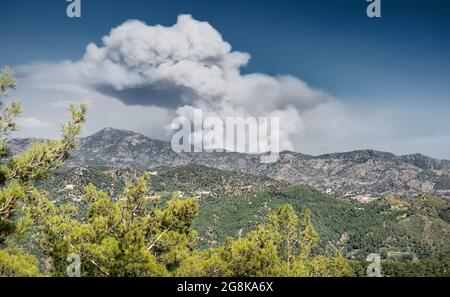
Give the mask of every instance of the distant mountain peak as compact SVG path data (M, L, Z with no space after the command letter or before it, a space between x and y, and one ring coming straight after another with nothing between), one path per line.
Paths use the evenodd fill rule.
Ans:
M144 135L130 130L120 129L109 127L107 127L91 135L86 137L86 138L95 137L115 136L119 135L126 136L140 136L145 137Z

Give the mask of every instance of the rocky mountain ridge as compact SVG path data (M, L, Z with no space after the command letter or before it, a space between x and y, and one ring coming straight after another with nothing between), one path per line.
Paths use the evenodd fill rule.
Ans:
M271 164L260 164L260 155L255 155L229 152L217 153L175 153L168 142L153 139L135 132L110 128L106 128L90 136L80 139L78 148L74 150L71 159L66 162L66 166L86 166L90 165L135 167L143 169L150 169L162 166L170 166L190 164L202 165L231 171L247 173L260 176L266 176L292 184L306 184L328 193L352 197L358 199L366 199L372 197L377 197L392 193L411 195L426 193L443 197L450 198L450 161L434 159L420 154L398 156L390 153L371 150L363 150L341 153L335 153L316 156L312 156L290 151L281 152L278 162ZM8 144L14 152L21 152L34 141L40 141L29 139L9 139Z

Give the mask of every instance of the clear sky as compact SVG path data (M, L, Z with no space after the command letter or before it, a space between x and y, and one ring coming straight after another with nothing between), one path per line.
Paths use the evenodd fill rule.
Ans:
M366 16L367 1L363 0L222 1L182 0L151 1L147 0L82 0L82 18L72 20L66 16L67 1L62 0L1 0L0 8L0 65L11 65L23 83L13 95L23 100L28 107L22 124L23 130L19 136L52 137L58 129L56 123L63 120L66 114L57 108L83 95L92 103L91 119L85 133L92 133L104 126L132 129L153 137L167 138L167 131L163 129L174 113L181 113L177 102L158 104L166 99L161 92L151 94L156 98L137 103L132 95L153 92L155 85L176 85L176 90L165 90L164 94L179 94L181 89L191 88L205 96L211 95L191 84L187 85L174 79L178 72L162 77L152 62L147 70L126 64L127 75L119 81L130 80L136 71L147 81L138 86L136 80L124 87L113 80L118 77L105 75L100 68L80 79L79 75L93 69L83 59L88 44L93 43L111 53L118 48L102 44L102 37L109 35L113 40L133 36L133 30L146 30L141 27L124 31L125 36L110 36L111 29L119 27L127 20L136 19L146 24L147 29L159 24L167 28L177 24L177 16L190 13L192 22L204 21L232 48L229 53L240 52L248 54L251 60L236 67L250 89L263 83L249 83L247 75L262 74L264 83L275 84L274 88L286 90L292 85L279 79L279 75L288 75L296 79L294 93L267 98L277 103L259 111L259 115L274 108L285 113L291 104L298 114L298 125L286 134L295 150L315 154L354 149L372 148L401 154L418 152L437 157L450 159L450 2L437 0L382 0L382 18L372 20ZM228 61L228 55L220 40L215 40L221 59ZM233 107L245 111L242 115L252 115L246 105L235 101ZM156 40L168 40L174 36L162 31L161 35L150 35ZM308 89L296 99L301 83L306 83ZM197 101L184 100L184 104L198 108L201 104ZM223 114L225 109L221 107L209 107L213 113ZM227 91L239 84L234 81L225 81ZM309 99L329 103L308 105ZM66 81L61 83L61 73L70 73ZM94 81L95 86L86 87L86 80ZM49 75L37 78L36 72L43 72ZM251 97L262 94L252 90ZM195 26L189 20L184 27ZM178 41L175 37L169 41L176 45ZM147 45L142 50L155 50Z

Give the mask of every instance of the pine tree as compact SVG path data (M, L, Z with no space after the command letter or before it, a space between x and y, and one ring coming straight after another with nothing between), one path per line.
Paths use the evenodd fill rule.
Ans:
M311 254L314 248L316 247L319 240L319 237L312 223L311 216L311 210L307 209L304 209L302 215L303 218L301 223L302 229L300 236L300 259L307 259Z
M166 276L179 266L182 261L189 256L195 243L196 234L191 227L191 223L198 210L198 205L195 198L181 199L175 196L162 207L157 197L148 196L148 184L150 176L147 172L136 181L127 185L122 195L115 199L111 198L104 192L97 190L93 184L86 186L82 204L70 203L56 205L44 195L38 195L34 197L37 207L31 207L30 212L37 223L39 230L38 242L43 254L49 259L52 264L48 273L57 276L66 276L67 257L72 254L78 254L81 260L81 275L86 276Z
M31 256L22 251L13 244L14 240L7 240L13 237L20 237L32 223L29 216L20 216L20 206L24 204L27 199L37 193L33 183L46 178L51 171L59 166L69 156L69 152L75 145L75 137L81 133L81 125L86 121L87 104L74 105L70 107L72 119L66 124L61 127L62 135L61 139L34 144L22 154L12 156L7 146L5 138L18 129L14 119L22 113L22 105L17 101L12 101L11 103L4 105L0 117L0 275L37 275L37 261ZM0 99L5 99L8 95L10 90L16 88L16 82L9 68L5 67L0 72Z
M272 232L278 236L278 244L280 256L282 261L284 261L286 270L289 271L291 268L291 264L294 257L298 250L298 246L300 241L299 220L292 206L287 204L280 207L271 214L268 218L268 226Z
M242 238L236 239L229 238L223 246L191 253L188 257L174 273L178 276L238 276L242 277L279 276L354 276L353 271L348 262L339 254L332 258L324 256L313 256L312 252L318 241L318 236L312 224L310 210L304 209L301 222L291 205L283 205L268 216L266 224L262 224Z

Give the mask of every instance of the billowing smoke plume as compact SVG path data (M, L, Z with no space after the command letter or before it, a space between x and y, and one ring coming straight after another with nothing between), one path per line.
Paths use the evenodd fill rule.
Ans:
M180 15L175 25L168 27L158 25L150 26L138 20L127 21L111 31L109 35L103 37L101 47L92 43L88 45L84 57L78 61L44 65L27 65L24 70L31 79L44 85L52 82L52 88L68 89L81 87L122 101L127 105L156 106L168 109L186 117L186 111L199 108L207 113L222 117L233 116L278 116L280 120L281 149L294 149L290 138L301 132L302 122L302 114L317 107L330 99L324 92L310 88L306 83L293 76L272 76L260 73L242 74L241 70L250 60L249 54L232 50L231 45L224 40L219 32L206 22L197 21L189 15ZM35 66L40 71L32 71Z

